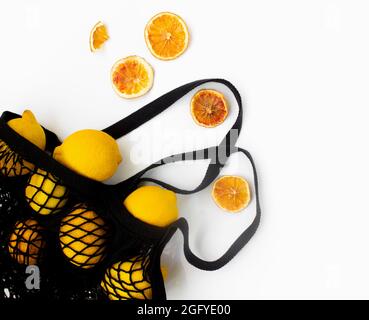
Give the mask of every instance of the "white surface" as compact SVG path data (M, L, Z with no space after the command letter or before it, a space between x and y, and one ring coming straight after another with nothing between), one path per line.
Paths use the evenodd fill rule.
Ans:
M63 138L77 129L88 128L102 128L129 114L156 97L180 84L205 77L223 77L232 81L239 89L245 101L245 125L239 144L253 152L259 171L263 213L262 227L249 245L228 265L221 270L209 273L194 269L186 263L180 247L177 254L176 275L167 283L169 299L225 298L236 299L283 298L369 298L369 257L368 150L369 82L368 1L293 0L273 1L158 0L154 1L1 1L0 8L1 43L0 60L0 106L20 113L25 108L31 108L42 123ZM193 149L195 136L197 145L211 145L222 138L235 114L235 104L231 98L232 115L225 125L215 131L196 127L188 113L188 96L175 107L120 142L125 161L114 181L128 177L154 160L172 153ZM214 205L210 197L210 189L197 195L180 198L181 214L190 220L192 248L203 258L214 259L220 255L252 217L254 207L239 215L225 214ZM191 42L188 50L180 59L170 62L160 62L148 52L143 37L144 24L159 11L172 11L181 15L190 26ZM145 97L131 101L121 99L113 92L109 80L110 68L116 60L131 54L141 55L151 63L156 71L154 89ZM187 187L195 186L201 179L205 163L174 166L156 171L154 175ZM107 22L111 38L102 52L91 54L88 47L89 30L99 20ZM251 178L249 165L234 156L225 171ZM130 149L134 159L149 146L146 162L130 160Z

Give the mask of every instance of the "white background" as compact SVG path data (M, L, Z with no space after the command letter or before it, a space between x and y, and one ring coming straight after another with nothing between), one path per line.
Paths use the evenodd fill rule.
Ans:
M216 272L205 272L192 268L183 257L181 235L175 238L169 251L175 258L167 284L169 299L238 299L369 298L369 201L368 90L369 78L368 1L299 0L220 1L216 0L96 1L1 1L0 8L0 111L7 109L18 112L31 107L42 124L56 132L62 139L77 129L94 128L100 129L131 113L168 90L192 80L211 77L229 78L239 89L245 101L245 121L239 144L253 153L259 170L263 216L261 227L252 241L229 265ZM231 124L236 112L236 106L228 90L212 84L205 87L222 89L230 101L232 113L225 124L216 129L205 129L194 125L189 112L189 95L153 121L119 141L125 161L113 181L125 178L163 156L219 142ZM192 249L201 257L212 260L220 256L254 216L254 203L243 213L232 215L220 211L211 201L210 188L196 195L179 197L181 215L190 219ZM154 58L146 47L143 36L144 26L151 16L162 11L172 11L182 16L188 24L191 35L191 43L186 53L176 61L163 62ZM143 56L155 68L155 83L151 92L144 97L130 101L119 98L112 90L109 78L110 68L116 60L132 54ZM206 162L197 164L171 165L151 175L190 189L200 182ZM90 29L100 19L107 24L111 38L101 52L91 54L88 42ZM251 180L250 168L242 158L234 156L224 173L239 174ZM141 153L146 154L145 161L136 161Z

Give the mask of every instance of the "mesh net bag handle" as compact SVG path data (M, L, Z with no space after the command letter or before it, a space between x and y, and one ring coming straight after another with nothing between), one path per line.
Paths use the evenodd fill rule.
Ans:
M256 214L251 224L243 231L226 252L218 259L214 261L206 261L196 256L190 248L189 242L189 227L186 218L180 218L170 226L171 231L165 242L168 242L178 228L182 233L184 238L184 250L185 256L189 263L200 269L210 271L219 269L228 263L251 239L257 230L260 223L261 215L258 181L256 167L253 159L250 153L246 150L235 146L238 137L242 127L243 112L241 96L233 84L226 80L222 79L205 79L196 81L186 84L171 91L158 98L142 108L104 130L107 133L117 139L127 134L153 118L168 108L188 93L197 87L206 83L212 82L221 83L230 89L235 97L238 105L238 115L233 125L218 146L216 146L190 152L181 153L164 158L146 168L127 180L122 182L116 186L118 190L123 189L133 181L140 183L145 181L155 183L165 188L180 194L191 194L199 192L209 186L219 175L222 168L230 155L239 152L246 156L252 165L254 181L256 208ZM187 160L186 159L198 160L211 159L205 175L199 186L192 190L184 190L156 179L141 177L147 172L164 164ZM223 160L219 155L224 155ZM235 132L236 136L232 136Z
M117 189L125 189L128 184L138 180L148 171L164 164L190 159L194 160L211 159L203 180L197 188L189 191L180 189L166 183L166 188L181 194L192 194L201 191L212 183L218 176L227 159L236 148L235 145L242 127L243 112L241 96L235 86L227 80L214 78L216 79L210 79L198 80L179 87L165 94L123 119L103 130L105 132L117 139L136 129L143 124L149 121L167 109L192 90L204 84L212 82L223 84L231 90L236 99L238 106L238 115L233 125L218 146L203 149L170 156L158 161L130 178L116 185ZM160 184L161 182L153 179L145 178L145 180ZM222 160L219 156L221 154L225 156Z
M197 268L208 271L212 271L220 269L234 258L251 239L256 232L260 223L261 217L261 213L258 178L255 163L250 153L246 149L238 148L231 153L237 153L239 152L245 156L250 162L253 170L254 188L256 207L256 213L252 222L239 236L221 257L214 261L207 261L200 258L193 253L190 247L189 232L189 226L187 220L184 218L180 218L169 227L175 231L178 229L182 232L184 241L184 253L188 262ZM195 193L197 189L205 188L204 185L211 184L213 180L205 179L200 186L193 191L183 190L158 180L149 178L143 178L139 181L150 181L175 192L185 194ZM167 239L168 242L171 239Z
M165 289L160 268L160 258L163 248L178 229L184 234L184 250L187 260L193 265L204 270L215 270L223 266L234 257L251 238L259 225L260 217L260 211L256 170L251 156L247 151L234 147L242 124L242 107L241 98L237 90L230 82L220 79L209 79L192 82L169 92L131 115L108 128L104 131L117 139L140 126L168 108L179 99L198 86L208 82L219 82L229 87L235 96L240 109L235 123L219 145L192 152L183 153L162 159L130 178L116 185L107 185L81 176L65 167L54 159L50 155L55 146L61 143L52 132L45 129L48 147L45 153L13 130L7 125L7 121L20 116L9 112L4 112L0 119L0 128L1 138L23 159L31 161L35 166L58 177L67 188L73 189L73 193L100 213L104 211L112 224L119 229L124 225L125 232L116 232L117 239L109 252L109 259L100 266L102 268L127 258L138 256L143 257L150 256L151 263L145 267L152 286L154 300L165 298ZM229 156L236 152L241 152L247 156L251 162L254 170L255 187L257 206L257 213L253 222L237 239L222 257L215 261L205 261L196 256L189 247L188 223L183 217L166 228L156 228L135 219L123 207L121 200L123 196L132 191L141 183L145 181L153 182L178 193L191 194L204 189L216 179ZM146 172L164 164L189 159L207 159L211 160L203 180L199 186L193 190L183 190L160 181L142 177ZM46 289L40 293L45 296L57 289L59 295L64 298L77 297L83 298L85 294L84 290L90 290L90 282L94 286L95 277L100 277L100 268L94 273L75 272L69 269L59 281L51 267L51 273L44 277L48 282ZM12 270L15 263L7 259L3 269L9 272L8 281L13 282L14 276ZM65 264L61 256L55 260L56 264L49 264L64 272ZM46 241L51 240L51 244L59 243L59 238L54 238L54 233L50 229ZM10 184L17 189L21 179L17 178ZM47 261L51 263L55 257L52 244L46 254L53 252L52 259ZM18 281L12 287L19 289L24 285ZM28 211L22 213L22 217L31 218ZM72 276L71 280L66 285L64 281ZM232 131L236 134L232 140ZM21 290L21 295L27 294ZM8 180L4 177L5 185ZM222 160L220 154L225 155Z

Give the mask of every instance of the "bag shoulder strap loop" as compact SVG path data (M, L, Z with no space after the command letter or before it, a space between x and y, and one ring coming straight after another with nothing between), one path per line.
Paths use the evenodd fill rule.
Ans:
M189 242L189 228L187 220L183 218L181 218L171 225L173 229L178 229L182 232L184 241L184 253L188 262L197 268L208 271L213 271L221 268L234 258L239 251L249 242L257 230L261 219L261 211L259 193L258 177L254 161L250 153L239 147L238 151L243 153L249 160L253 168L255 200L256 204L256 214L251 224L241 234L234 242L226 252L225 254L215 261L205 261L194 254L190 248Z
M103 130L107 134L111 135L114 139L118 139L123 136L129 133L161 113L187 94L194 89L206 83L214 82L223 84L231 90L235 97L240 108L239 113L240 120L238 118L235 124L237 129L241 130L242 118L242 106L241 97L238 91L233 84L226 80L215 78L211 79L198 80L181 86L163 95L135 112Z
M242 127L243 112L242 101L240 94L234 85L227 80L215 78L195 81L184 85L173 90L165 94L123 119L103 130L105 132L117 139L127 134L153 118L168 108L188 93L197 87L209 82L221 83L230 89L236 99L238 106L238 112L237 117L232 127L223 139L218 146L211 147L191 152L181 153L164 158L146 168L130 178L120 183L116 186L117 190L126 188L127 183L134 183L146 181L150 181L155 182L172 191L183 194L192 194L200 191L207 187L215 180L230 154L236 150L235 145ZM211 159L203 180L198 187L192 190L184 190L157 180L146 178L141 178L145 173L157 167L170 163L186 160L187 159L196 160Z
M218 146L203 149L190 152L181 153L164 158L117 185L117 192L122 188L122 192L130 183L136 185L142 182L153 182L177 193L182 194L190 194L198 192L209 186L218 176L221 169L225 164L230 155L236 152L242 152L249 160L253 168L256 208L256 214L253 221L250 226L246 228L226 252L225 254L215 261L206 261L201 259L194 254L190 248L189 243L189 227L186 219L181 218L171 225L172 235L179 229L182 233L184 238L184 253L189 263L198 268L204 270L216 270L222 267L230 261L250 240L255 233L260 223L261 213L259 197L258 180L256 169L253 158L249 152L241 148L237 148L235 144L239 135L242 125L243 110L241 97L238 91L229 81L222 79L206 79L189 83L171 91L148 104L142 108L104 130L107 133L117 139L129 133L165 110L192 90L199 86L209 82L215 82L223 84L231 90L235 97L239 108L237 117L232 127ZM203 179L199 186L192 190L183 190L159 180L146 177L142 177L146 172L163 165L189 159L193 160L210 159L210 163Z

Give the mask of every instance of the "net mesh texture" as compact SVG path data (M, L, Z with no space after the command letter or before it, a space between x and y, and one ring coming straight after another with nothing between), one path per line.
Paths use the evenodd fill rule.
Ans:
M97 204L97 202L85 199L73 190L73 186L67 186L57 177L23 159L13 151L5 142L0 140L0 278L0 299L42 299L79 300L105 300L152 299L155 293L151 284L151 278L162 276L153 273L153 265L157 256L155 249L159 240L146 239L131 232L123 232L124 228L115 217L121 213ZM37 265L40 271L40 289L29 289L24 285L28 275L25 268L30 265Z

